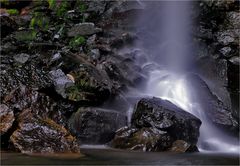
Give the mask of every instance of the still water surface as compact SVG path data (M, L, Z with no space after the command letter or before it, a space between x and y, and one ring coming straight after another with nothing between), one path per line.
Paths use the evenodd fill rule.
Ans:
M62 156L58 157L29 156L18 153L11 153L1 152L1 165L239 165L239 154L213 153L191 153L179 154L173 153L151 152L137 152L122 150L104 148L98 149L85 147L80 150L85 155L81 157Z

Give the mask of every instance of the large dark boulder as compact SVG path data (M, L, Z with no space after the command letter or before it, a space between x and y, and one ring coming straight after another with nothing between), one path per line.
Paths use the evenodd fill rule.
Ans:
M157 98L142 98L137 104L131 120L131 126L123 128L117 131L115 136L111 143L111 146L118 148L137 150L148 151L176 151L180 152L195 151L197 150L196 144L198 140L199 134L199 130L201 123L199 119L187 112L186 112L168 101ZM173 143L178 140L181 143Z
M79 108L78 112L74 113L72 116L69 121L69 127L71 132L79 139L81 143L94 144L103 144L109 142L114 136L116 130L126 125L127 124L127 120L126 116L112 110L108 110L96 108Z
M174 139L180 139L185 140L192 143L196 144L198 139L199 133L199 128L201 124L201 122L198 118L176 106L170 102L166 100L163 100L158 98L154 98L150 99L144 98L139 101L135 110L132 117L132 125L138 127L138 128L147 127L153 127L163 131L167 131Z

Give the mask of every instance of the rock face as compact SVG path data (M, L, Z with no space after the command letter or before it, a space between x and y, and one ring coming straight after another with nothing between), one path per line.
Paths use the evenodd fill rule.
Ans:
M216 95L222 102L225 107L228 106L229 111L237 122L239 120L239 64L234 63L239 56L239 29L240 31L239 21L240 17L239 12L239 1L232 0L230 1L204 1L200 2L200 10L199 14L198 19L200 25L200 32L206 30L210 36L207 38L205 37L207 33L199 33L199 31L195 32L201 35L198 36L200 43L204 43L208 46L200 50L208 50L208 53L205 54L206 62L214 61L203 66L201 64L199 67L201 71L200 74L203 78L212 82L213 86L208 86ZM213 66L217 66L216 70ZM228 96L224 98L221 96Z
M9 128L11 128L12 125L14 120L15 120L13 110L10 109L7 105L3 104L1 104L0 107L0 131L1 135L7 132Z
M111 146L116 147L114 148L129 149L133 150L152 151L163 151L168 149L171 145L172 141L173 141L171 137L167 132L156 129L151 127L152 128L139 128L141 129L135 128L124 127L116 131L116 134L113 141L112 140Z
M94 104L100 103L104 101L110 96L111 92L111 83L107 75L102 72L101 72L94 67L89 65L80 65L78 69L74 70L69 73L74 79L74 85L67 88L66 89L66 93L67 97L69 100L81 102L86 103L96 103Z
M49 73L54 83L55 88L56 92L62 96L64 98L66 98L66 88L70 87L70 86L74 85L74 81L68 78L67 75L64 74L62 70L58 69L59 70L54 70Z
M80 153L80 149L78 144L76 140L65 128L60 125L57 124L53 121L49 119L45 119L35 116L34 117L30 110L24 110L26 111L22 112L18 119L19 123L19 128L11 135L10 139L16 149L20 150L23 153Z
M189 113L184 111L168 101L156 98L149 99L145 98L139 101L133 114L130 128L123 128L117 131L116 135L111 144L113 147L120 148L135 149L146 151L166 151L170 149L178 149L173 147L173 142L179 140L185 141L188 146L182 151L186 151L192 149L196 149L196 145L199 135L199 130L201 123L199 119Z
M127 122L126 116L116 112L111 111L113 110L106 110L95 108L79 108L78 112L72 115L71 119L69 121L69 125L70 131L82 142L80 143L95 144L103 144L108 142L114 137L115 131L121 127L125 126Z
M26 87L40 90L38 89L46 88L50 87L52 83L47 73L44 69L37 67L39 64L37 59L33 59L35 60L29 58L29 63L27 63L23 64L18 62L14 62L12 57L7 55L2 55L1 60L1 74L0 81L1 85L2 85L0 89L1 97L3 97L8 94L10 94L9 92L16 90L17 88L22 86L23 85L28 86ZM23 61L20 62L24 62L26 59Z
M69 37L73 37L79 35L91 35L101 31L101 29L100 28L96 28L94 23L89 23L85 22L85 23L76 24L75 26L70 29L69 28L68 35Z
M202 110L210 121L211 122L222 129L233 132L238 133L238 124L231 114L231 111L226 108L222 102L217 97L217 96L212 93L208 86L199 76L192 74L191 74L186 77L186 79L190 81L189 82L187 86L190 90L191 94L190 95L193 102L199 102L202 108Z

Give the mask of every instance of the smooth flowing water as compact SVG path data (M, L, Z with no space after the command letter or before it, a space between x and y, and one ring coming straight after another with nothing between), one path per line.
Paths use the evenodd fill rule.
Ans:
M195 58L193 52L195 47L192 43L192 37L190 33L194 26L191 20L191 16L192 6L191 1L166 1L159 3L145 3L147 9L142 18L141 16L140 22L150 22L145 31L149 31L155 34L153 38L149 39L144 38L143 40L145 40L141 46L149 50L153 50L147 64L153 64L157 67L149 72L149 79L145 90L142 94L149 96L153 96L168 100L190 113L201 119L202 123L200 130L200 137L198 142L198 146L201 151L224 152L235 153L239 153L240 148L237 138L233 138L227 135L209 123L204 112L202 109L201 105L197 100L193 101L191 97L191 93L197 93L197 89L190 89L188 85L188 80L185 76L189 74L189 69L195 68L194 67L191 60ZM151 46L146 46L146 43L152 42L150 40L155 40ZM153 13L155 17L151 20L148 18L152 18Z

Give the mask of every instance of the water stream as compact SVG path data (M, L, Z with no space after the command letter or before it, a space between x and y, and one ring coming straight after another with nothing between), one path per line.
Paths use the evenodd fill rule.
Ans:
M197 93L197 90L187 88L188 80L184 77L190 72L189 70L193 68L192 60L194 55L193 52L195 48L192 42L192 37L190 33L191 29L194 28L194 24L191 20L191 1L167 1L155 3L142 2L142 5L145 5L146 11L139 20L139 24L146 23L149 25L145 26L144 32L151 32L156 35L147 38L146 35L142 37L143 42L138 46L150 51L149 61L144 65L154 64L156 67L149 72L149 78L145 90L141 91L143 96L153 96L162 98L170 101L186 111L201 119L202 123L200 130L200 137L198 142L198 146L201 152L209 151L216 152L222 152L239 153L240 148L239 147L238 140L227 135L209 123L199 103L191 100L191 93Z

